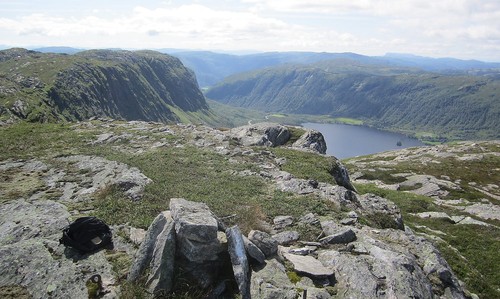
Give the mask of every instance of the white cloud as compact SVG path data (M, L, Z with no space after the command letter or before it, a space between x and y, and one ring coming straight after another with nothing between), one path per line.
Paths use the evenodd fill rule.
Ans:
M63 45L91 47L158 48L163 47L205 49L279 51L294 50L342 52L346 51L375 55L391 52L409 52L423 55L467 57L500 61L500 0L442 0L438 1L406 0L243 0L239 3L222 0L216 2L199 0L193 3L207 3L176 5L177 1L168 1L156 6L148 1L149 6L130 8L124 7L109 14L101 12L112 9L103 5L97 9L90 9L78 14L63 14L33 12L9 16L6 12L0 19L0 44L23 45Z

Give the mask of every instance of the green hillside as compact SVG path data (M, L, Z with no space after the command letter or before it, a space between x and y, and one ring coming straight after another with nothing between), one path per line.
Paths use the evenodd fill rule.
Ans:
M489 139L500 138L500 79L491 76L448 75L424 72L415 69L391 67L386 65L369 65L349 60L333 60L322 64L283 66L232 76L208 91L205 96L222 103L269 112L324 115L360 119L366 124L380 128L430 136L438 136L448 139Z
M188 116L197 114L203 117L209 113L207 104L196 82L194 74L183 66L180 60L171 56L151 51L142 51L132 52L126 51L94 50L81 52L73 55L43 53L21 49L0 50L0 120L19 119L44 122L62 120L74 121L97 117L109 117L117 119L162 121L164 122L179 121Z

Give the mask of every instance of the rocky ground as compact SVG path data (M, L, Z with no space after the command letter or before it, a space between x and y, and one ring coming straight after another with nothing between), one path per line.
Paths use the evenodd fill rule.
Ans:
M325 157L328 171L334 180L327 182L299 177L282 169L291 161L274 153L271 149L279 146L320 155L327 149L320 133L270 124L251 125L230 130L209 128L201 125L169 125L141 122L120 122L101 120L72 124L71 133L82 140L81 147L96 147L107 154L102 156L86 154L84 149L71 147L40 149L36 153L6 154L0 164L0 296L27 298L116 298L128 294L129 282L139 282L143 292L175 291L180 264L191 275L190 279L208 290L191 296L227 296L236 288L247 298L301 298L358 298L466 298L475 296L467 291L431 241L417 234L404 223L401 211L393 202L379 195L357 193L342 163L332 157ZM296 199L326 201L332 206L331 212L320 214L304 210L301 215L268 215L255 224L255 228L243 234L228 225L233 215L217 215L205 204L203 213L212 217L197 217L199 210L183 213L190 201L170 201L170 208L160 213L147 232L124 221L112 225L114 249L83 255L58 243L62 228L78 217L96 213L91 203L114 187L124 196L121 200L141 205L147 186L157 184L141 170L110 158L121 153L134 157L152 153L162 153L163 149L192 147L213 153L232 164L251 163L248 169L230 170L232 175L245 178L258 178L269 188ZM418 217L447 217L459 226L468 223L495 226L493 222L479 219L498 219L498 186L492 182L468 181L462 178L449 178L400 171L395 175L400 183L372 180L382 188L401 189L433 197L437 204L455 207L457 214L419 214ZM415 151L406 150L348 162L348 170L353 164L355 182L362 182L364 173L385 172L395 165L391 161L419 161L424 165L437 164L435 156L469 162L491 155L499 156L498 143L491 143L486 152L456 154L445 147L427 148ZM172 241L178 244L172 255L176 266L165 267L177 273L171 279L155 271L167 262L154 252L166 252ZM465 185L485 195L481 200L450 198L450 190L459 190ZM104 284L101 294L93 294L88 279L95 274L101 275ZM198 269L212 269L215 264L223 274L213 277ZM241 246L240 238L245 244L246 254L234 255ZM376 227L370 219L383 219L384 225ZM200 237L198 229L207 226L209 230ZM318 236L304 235L304 231L317 232ZM174 227L174 233L167 233L168 227ZM204 198L195 198L195 202L204 202ZM233 273L245 273L233 279ZM476 150L482 145L469 145Z

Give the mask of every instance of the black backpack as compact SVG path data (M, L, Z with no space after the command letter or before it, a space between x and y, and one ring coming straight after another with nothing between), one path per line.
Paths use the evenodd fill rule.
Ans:
M109 226L103 221L95 217L82 217L77 219L63 229L63 236L59 241L60 243L73 248L83 253L92 252L99 249L104 248L112 244L112 235Z

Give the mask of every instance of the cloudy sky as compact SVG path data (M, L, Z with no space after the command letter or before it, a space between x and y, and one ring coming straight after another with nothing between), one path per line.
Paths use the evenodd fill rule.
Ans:
M433 57L451 57L500 62L500 0L268 0L226 0L172 1L148 0L139 1L123 0L0 0L0 45L28 47L49 46L66 46L86 48L104 48L153 49L166 48L238 51L286 51L353 52L368 55L382 55L389 52L408 53Z

